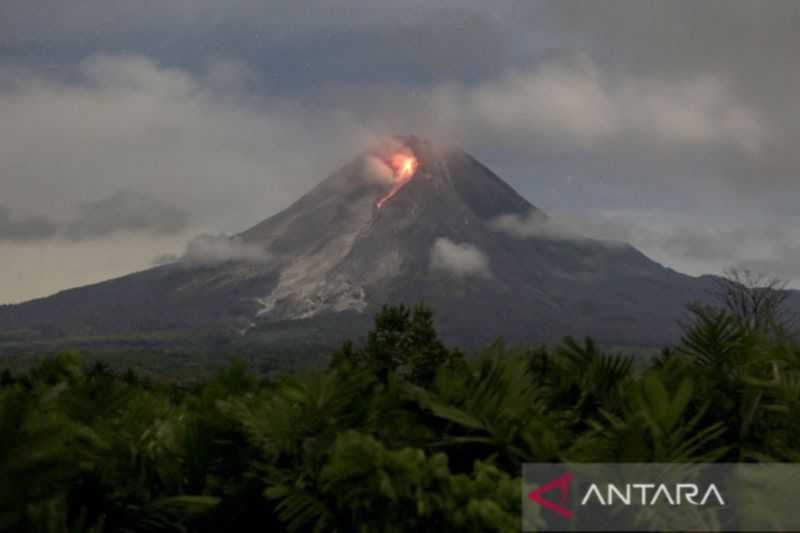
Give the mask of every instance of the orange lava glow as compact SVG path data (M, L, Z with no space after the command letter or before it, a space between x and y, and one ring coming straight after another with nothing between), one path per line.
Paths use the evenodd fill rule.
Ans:
M396 195L413 177L418 167L418 160L412 155L401 153L393 155L390 162L394 175L394 182L390 191L377 202L377 207L382 208L386 202Z

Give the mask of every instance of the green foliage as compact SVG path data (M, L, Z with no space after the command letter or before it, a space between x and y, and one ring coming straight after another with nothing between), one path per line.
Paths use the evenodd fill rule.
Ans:
M434 324L432 310L420 303L412 311L404 305L395 306L385 305L375 318L374 328L369 332L365 346L357 348L349 340L332 356L331 368L354 367L369 368L381 378L385 381L389 373L394 373L418 384L428 384L433 380L439 368L446 365L454 365L463 360L463 355L456 350L448 350L439 339Z
M333 512L337 529L349 531L409 531L413 530L506 531L514 529L519 523L519 482L491 465L476 462L470 475L454 475L449 471L447 454L439 453L428 455L422 450L414 448L391 449L374 438L351 430L338 437L320 478L323 493L336 496L337 505Z
M742 328L736 318L723 310L699 307L691 307L691 311L694 316L694 322L687 328L681 343L682 351L694 360L697 365L712 368L718 371L723 369L727 370L740 359L746 356L748 350L752 348L754 338L748 329Z
M680 345L667 349L646 369L634 372L631 357L605 351L591 340L566 339L554 348L512 349L497 341L470 362L439 340L428 308L384 307L364 345L343 344L327 371L259 381L242 364L234 364L203 385L157 385L129 371L119 376L103 363L85 365L74 352L45 360L28 373L0 375L0 531L62 532L271 530L278 531L515 531L520 527L520 466L526 462L582 461L591 462L799 461L800 451L800 349L782 337L761 334L726 311L696 308Z
M599 407L603 405L610 406L618 404L620 388L631 377L632 359L623 355L606 353L600 350L591 338L587 338L582 345L568 336L556 350L551 365L551 369L544 377L544 381L551 390L554 408L572 403L572 414L576 424L581 425L598 414Z
M582 461L611 462L653 462L668 463L707 462L721 459L727 451L721 439L725 429L721 423L702 426L703 409L692 415L689 408L695 392L692 381L687 378L673 390L668 390L656 373L649 373L625 391L622 412L618 415L603 411L606 421L594 423L595 429L584 436L571 451L573 459Z

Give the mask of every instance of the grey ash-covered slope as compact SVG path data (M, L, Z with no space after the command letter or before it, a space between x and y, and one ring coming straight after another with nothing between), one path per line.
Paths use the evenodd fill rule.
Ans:
M65 291L48 298L0 308L0 332L21 332L39 338L77 338L193 334L200 331L261 346L284 342L331 344L362 331L380 304L426 302L436 310L439 327L447 340L470 347L502 337L512 342L553 341L564 335L591 335L604 342L624 344L656 344L673 340L686 303L702 297L710 279L685 276L655 263L630 246L580 239L518 238L496 230L491 222L508 214L547 217L490 170L461 150L439 148L414 137L403 137L390 148L375 148L353 160L283 211L235 237L236 245L263 250L264 258L204 264L185 260L95 285ZM432 249L439 238L477 250L486 258L486 270L468 273L432 268ZM419 164L412 179L379 210L376 203L391 187L376 171L376 160L388 160L397 149L412 151Z

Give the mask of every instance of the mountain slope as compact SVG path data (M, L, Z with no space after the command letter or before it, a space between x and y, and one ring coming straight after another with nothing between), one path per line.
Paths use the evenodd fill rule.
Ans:
M91 286L66 291L44 299L0 308L0 339L15 333L35 339L134 335L143 336L211 334L242 345L270 346L279 342L312 342L330 344L362 331L372 313L383 303L425 301L434 307L445 338L469 347L502 336L513 342L549 341L564 335L591 335L606 343L657 344L674 340L678 331L676 323L688 302L703 297L711 278L692 278L662 267L628 245L580 239L518 238L497 230L493 222L502 215L524 215L543 222L548 218L487 168L461 150L440 148L414 137L404 137L372 149L347 164L285 210L231 239L231 245L263 252L263 257L205 261L185 260Z

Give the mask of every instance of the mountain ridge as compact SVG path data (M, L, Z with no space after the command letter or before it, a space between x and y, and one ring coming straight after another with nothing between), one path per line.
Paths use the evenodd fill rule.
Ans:
M381 304L427 302L435 311L444 339L467 347L481 345L501 336L514 343L549 342L566 335L590 335L605 343L655 345L674 341L679 333L677 321L690 301L703 299L714 278L686 276L656 263L630 245L586 239L522 238L498 230L492 222L502 215L525 216L537 223L548 217L474 157L456 148L442 148L413 136L404 136L371 148L341 167L285 209L231 238L226 247L244 246L258 254L208 262L183 260L92 285L68 290L46 298L0 308L0 332L27 330L35 340L131 335L157 338L165 331L188 335L212 332L228 345L270 348L275 338L285 339L287 332L298 331L292 339L333 346L345 337L357 335Z

